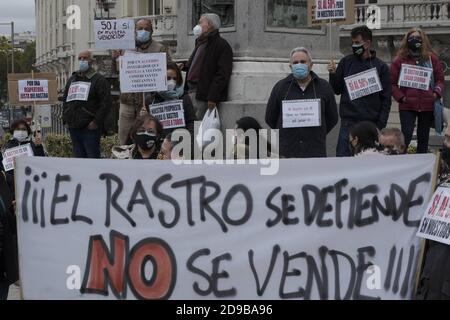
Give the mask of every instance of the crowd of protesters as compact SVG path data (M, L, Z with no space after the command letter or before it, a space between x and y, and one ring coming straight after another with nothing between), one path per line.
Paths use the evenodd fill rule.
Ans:
M332 60L328 66L329 79L322 79L313 70L314 58L306 48L298 47L292 50L290 57L291 74L274 85L267 106L265 120L268 127L279 130L279 158L312 158L327 157L326 141L327 136L340 120L340 129L336 152L338 157L354 156L358 157L406 154L417 122L418 153L427 153L430 130L434 125L434 103L442 99L444 92L444 74L442 65L430 45L429 39L422 30L415 28L406 33L397 56L390 67L378 57L373 49L372 31L364 26L354 29L351 34L353 53L345 57L337 64ZM113 148L112 153L115 159L163 160L180 159L183 155L172 153L178 142L172 139L174 130L164 128L160 121L151 114L151 105L172 100L183 100L185 127L192 137L194 143L194 122L202 120L205 114L221 107L221 103L226 101L233 65L233 52L231 46L220 35L220 18L214 14L204 14L193 31L197 38L195 48L187 63L174 63L166 46L152 39L153 27L150 20L142 19L136 23L136 51L144 53L167 52L167 91L142 94L121 94L120 99L119 132L120 145ZM63 119L69 130L75 158L100 158L100 141L104 123L111 101L110 88L105 78L93 68L92 54L87 50L79 54L79 68L68 81L63 96ZM0 182L2 194L0 205L0 299L6 299L9 285L17 281L18 276L13 264L14 228L14 171L5 172L0 164ZM320 124L313 126L288 127L284 124L284 101L318 100ZM346 78L372 69L376 70L382 87L380 91L352 100L345 83ZM30 127L26 121L22 120L11 125L11 137L1 151L29 143L35 156L45 156L40 137L34 137ZM244 117L236 122L233 143L232 157L250 158L249 140L245 133L251 130L258 132L263 126L254 118ZM431 68L433 72L428 90L398 86L398 80L404 64ZM399 103L401 129L386 128L393 98ZM83 83L88 92L76 98L70 97L73 85ZM450 163L448 135L443 152L445 163ZM120 50L113 51L114 62L125 53ZM336 95L340 96L339 111L336 101ZM437 247L430 254L439 255ZM272 153L269 141L267 153ZM448 256L448 246L442 250ZM450 266L443 267L448 274ZM186 72L185 81L182 72Z

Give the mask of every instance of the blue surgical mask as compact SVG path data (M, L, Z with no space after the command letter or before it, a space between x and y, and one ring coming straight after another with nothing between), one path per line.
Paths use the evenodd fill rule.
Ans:
M137 31L136 40L140 43L144 43L148 42L151 38L151 33L149 31L145 30L139 30Z
M309 67L307 64L297 63L299 64L294 64L292 67L292 72L295 78L301 80L303 80L307 78L310 72Z
M89 66L89 61L79 61L79 67L81 72L85 72L89 69L90 65Z

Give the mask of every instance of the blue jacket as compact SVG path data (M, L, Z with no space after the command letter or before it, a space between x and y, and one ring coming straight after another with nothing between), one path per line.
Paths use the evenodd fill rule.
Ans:
M340 115L341 119L353 122L370 121L376 124L379 129L385 128L387 124L392 102L392 92L390 72L389 66L377 57L375 51L371 51L372 56L367 60L363 60L358 58L352 54L345 57L340 61L335 74L330 74L329 81L336 95L341 95L340 110ZM344 79L349 76L354 75L376 67L383 89L381 92L376 93L351 101Z

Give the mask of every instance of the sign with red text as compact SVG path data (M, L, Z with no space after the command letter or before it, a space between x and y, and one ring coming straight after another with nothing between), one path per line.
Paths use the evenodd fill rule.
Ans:
M19 100L21 102L45 101L49 101L49 87L48 80L27 79L27 80L18 80Z
M32 148L30 144L26 144L20 146L8 149L6 149L3 153L3 158L2 162L5 173L6 172L14 170L14 160L19 157L25 156L30 157L34 156L34 154Z
M376 68L373 68L362 72L345 78L346 85L350 98L352 101L360 98L366 96L382 91L382 87L378 73Z
M399 77L398 86L412 88L426 91L430 90L431 78L433 74L433 69L431 68L419 66L410 65L406 64L402 64L401 72Z
M139 93L163 91L167 91L167 62L166 53L158 53L140 54L130 52L120 58L120 87L122 93Z
M342 19L346 19L346 0L315 0L315 20L329 20Z
M91 84L90 82L77 81L72 83L71 84L68 91L67 96L66 102L79 101L88 101L89 96L90 92Z
M435 241L450 245L450 184L446 183L438 187L422 219L419 229L418 235L419 237Z
M17 158L16 163L16 193L21 286L25 299L110 299L163 299L186 300L237 299L243 300L304 299L411 299L421 240L416 236L421 218L431 196L436 155L429 154L409 156L321 159L279 159L279 172L271 176L261 176L261 169L265 164L251 165L231 164L217 165L175 164L171 161L102 160L42 158Z
M174 101L163 102L165 103L154 104L149 106L150 114L159 120L163 126L164 129L170 129L184 127L186 126L184 114L183 100L172 100Z

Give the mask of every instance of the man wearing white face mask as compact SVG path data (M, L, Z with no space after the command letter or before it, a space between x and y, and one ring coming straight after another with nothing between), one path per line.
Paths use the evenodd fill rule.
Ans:
M143 107L142 94L128 93L123 93L120 97L119 126L119 139L122 145L127 144L129 137L129 133L138 115ZM136 28L136 47L135 51L141 53L166 53L168 63L172 61L172 60L169 50L160 42L153 40L153 28L151 20L147 19L141 19L136 22L135 30ZM125 52L118 50L114 50L112 56L115 61ZM118 65L115 63L116 72L118 72Z
M334 128L338 121L337 107L333 90L327 81L318 77L312 70L313 64L311 56L307 49L300 47L292 50L290 63L292 70L292 74L277 83L273 89L266 110L266 122L271 129L280 129L280 157L287 158L319 158L327 156L326 147L326 136Z
M231 47L227 41L220 36L219 31L221 24L219 16L215 14L203 14L199 21L199 24L192 30L197 39L194 51L183 70L187 72L185 90L190 94L196 113L197 118L201 120L208 109L212 110L220 105L218 104L227 100L229 84L232 72L233 64L233 52Z

